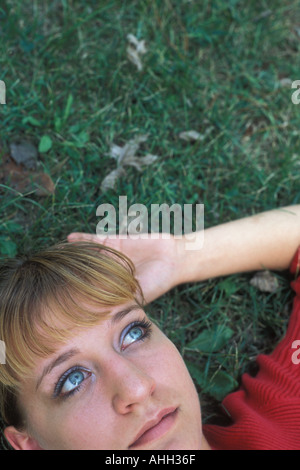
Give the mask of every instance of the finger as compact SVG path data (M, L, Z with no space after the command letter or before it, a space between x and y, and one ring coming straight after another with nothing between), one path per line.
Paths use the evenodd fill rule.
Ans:
M70 242L81 241L89 241L97 243L103 243L106 239L108 237L104 236L101 236L93 234L78 232L72 232L67 236L67 240Z
M80 232L71 232L67 237L68 242L72 243L73 242L83 241L96 243L104 245L109 246L118 250L120 249L120 240L116 239L111 239L109 236L96 234L92 234Z

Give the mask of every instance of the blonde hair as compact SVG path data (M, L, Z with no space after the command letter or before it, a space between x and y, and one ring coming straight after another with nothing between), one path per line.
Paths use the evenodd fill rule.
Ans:
M84 242L76 243L61 243L26 258L7 260L0 268L0 340L4 341L6 348L5 364L0 364L0 413L7 424L20 427L22 420L17 405L18 390L22 380L29 376L34 360L39 357L45 357L55 351L59 343L63 342L72 335L74 328L88 327L96 324L107 315L113 307L132 301L142 307L144 300L141 288L134 276L134 266L130 259L112 248L97 244Z

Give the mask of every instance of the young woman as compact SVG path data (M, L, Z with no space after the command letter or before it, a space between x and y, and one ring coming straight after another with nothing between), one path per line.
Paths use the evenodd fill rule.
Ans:
M135 240L129 239L101 240L95 235L73 233L67 239L72 243L55 246L24 261L11 260L0 269L0 338L6 343L6 363L0 366L2 414L6 422L5 437L15 449L289 449L300 449L299 423L300 415L300 367L294 357L296 341L300 339L300 250L300 206L290 206L207 229L204 234L199 234L199 250L187 251L184 239ZM200 404L194 385L176 348L146 316L143 306L179 284L240 272L263 269L282 270L290 267L295 276L293 287L297 294L287 335L271 355L258 357L259 371L255 378L245 375L241 389L225 398L224 405L232 418L232 426L201 426Z

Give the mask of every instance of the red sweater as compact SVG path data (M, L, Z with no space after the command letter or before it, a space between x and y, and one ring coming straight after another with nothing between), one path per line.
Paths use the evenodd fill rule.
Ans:
M213 450L300 450L300 247L292 262L290 269L295 276L295 280L291 284L296 294L294 301L292 313L287 331L284 338L270 355L258 355L257 362L260 368L258 373L254 378L244 373L241 387L238 391L230 394L224 399L223 405L230 415L233 423L226 427L214 425L203 425L204 434ZM299 343L292 344L298 339Z

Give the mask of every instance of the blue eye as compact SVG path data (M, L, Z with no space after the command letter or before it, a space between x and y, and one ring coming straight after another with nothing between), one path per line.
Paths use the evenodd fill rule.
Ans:
M76 365L64 373L59 379L54 388L53 398L59 398L66 399L81 389L87 379L92 375L91 371L86 370L80 366ZM121 350L123 351L132 344L142 341L151 336L152 331L151 327L152 325L150 321L145 320L133 322L124 329L120 339L121 345Z
M82 369L75 367L63 374L63 375L59 380L55 387L54 394L54 398L60 397L65 397L69 396L79 390L84 380L88 378L91 374L91 373Z
M141 321L139 322L135 322L130 325L126 329L122 339L122 344L121 349L124 350L129 346L134 343L145 339L150 336L151 332L151 323L147 321Z
M69 376L65 381L61 389L61 393L64 394L69 392L76 388L81 384L84 379L84 375L81 371L77 370L79 371L72 372Z

